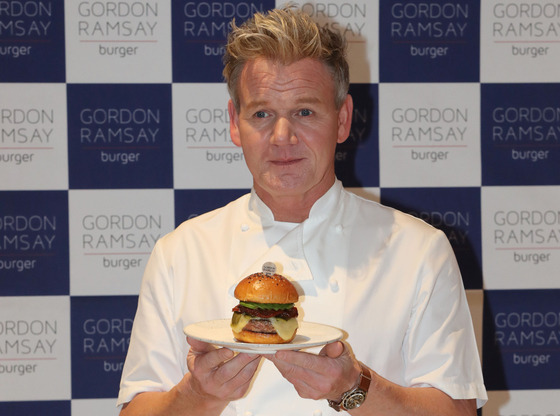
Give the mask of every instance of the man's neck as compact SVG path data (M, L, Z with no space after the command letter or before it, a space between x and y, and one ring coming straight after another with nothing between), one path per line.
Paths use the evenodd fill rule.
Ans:
M263 201L271 210L276 221L285 222L301 223L309 217L309 213L314 202L310 202L302 201L301 198L269 198L266 196L262 197L259 195Z
M272 212L276 221L283 222L287 222L300 223L306 220L309 216L311 209L317 200L321 198L330 188L332 184L330 186L312 191L304 194L296 194L274 195L255 185L255 190L260 199L267 205Z

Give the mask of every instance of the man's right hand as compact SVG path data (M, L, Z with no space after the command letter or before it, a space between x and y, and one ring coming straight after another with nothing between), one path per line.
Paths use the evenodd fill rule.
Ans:
M214 402L224 402L226 406L230 401L239 399L245 395L259 364L261 356L256 354L247 354L243 353L237 354L226 348L217 348L210 344L187 337L187 341L191 347L188 353L187 362L189 373L177 387L182 390L184 388L197 395L203 400ZM181 387L183 383L187 385Z
M155 416L219 416L230 401L236 400L244 396L248 389L260 362L261 355L247 354L242 353L236 354L227 348L217 348L210 344L187 337L187 341L191 346L187 358L187 364L189 371L174 388L166 392L147 392L139 394L122 407L120 416L142 416L146 415Z

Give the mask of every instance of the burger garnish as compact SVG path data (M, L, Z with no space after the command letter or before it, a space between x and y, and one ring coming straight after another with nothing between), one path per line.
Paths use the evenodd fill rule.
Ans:
M235 297L240 300L239 304L232 309L233 313L231 324L234 337L243 342L268 344L275 343L288 343L295 337L298 326L297 320L298 312L295 306L299 296L293 284L286 278L278 274L255 273L242 280L237 286L234 292Z

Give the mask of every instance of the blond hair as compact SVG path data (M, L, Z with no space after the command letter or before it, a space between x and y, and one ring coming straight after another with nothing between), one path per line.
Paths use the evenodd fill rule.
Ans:
M228 37L224 59L224 66L223 75L227 83L230 96L236 108L239 109L237 85L242 70L246 62L259 58L271 59L284 65L288 65L305 58L312 58L324 63L332 74L335 90L335 105L339 109L347 96L349 85L349 71L346 59L346 41L342 35L325 27L321 27L302 11L289 6L282 9L274 9L265 14L257 13L238 27L232 20L232 29Z

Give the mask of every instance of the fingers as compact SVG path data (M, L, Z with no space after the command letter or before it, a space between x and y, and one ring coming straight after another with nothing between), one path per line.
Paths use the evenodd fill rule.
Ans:
M348 349L346 345L346 344L340 341L335 341L337 342L330 343L324 346L320 352L319 355L328 356L326 357L333 358L337 358L342 355L346 350L347 353Z
M297 366L307 369L315 371L323 372L326 364L328 361L321 360L320 357L335 359L340 358L344 354L349 355L349 350L343 342L339 341L325 345L317 356L313 354L301 353L297 351L278 351L274 356L276 359L288 362Z
M235 357L226 362L222 362L216 369L216 375L225 383L237 377L241 383L242 380L249 381L252 377L260 361L260 356L252 354L237 354Z
M223 348L219 349L210 344L187 337L187 341L191 346L187 359L190 371L194 371L198 370L206 372L219 366L224 362L231 359L234 355L233 351ZM196 357L201 358L195 360Z
M194 390L204 397L212 397L217 399L230 401L242 397L247 390L260 362L260 356L252 354L237 354L226 348L217 348L210 344L192 339L186 338L191 347L187 357L187 363L189 370L189 379Z
M268 358L273 362L283 377L291 383L301 397L317 400L325 398L332 389L332 383L333 377L327 372L323 366L329 358L325 357L321 357L311 354L303 352L297 352L285 351Z
M215 346L209 343L198 340L187 336L187 339L186 337L188 343L191 347L191 351L196 354L201 353L209 352L217 349L216 348Z
M279 351L273 356L269 358L288 381L292 383L300 396L305 398L318 399L339 397L353 385L358 377L360 369L359 364L355 358L350 354L350 350L346 344L339 341L324 346L318 355L303 352L291 351Z
M217 378L221 380L223 384L232 383L233 386L238 386L237 389L245 391L252 379L259 365L261 357L257 355L243 354L239 354L226 365L222 365L216 372Z
M227 396L229 400L236 400L243 396L247 390L254 375L259 365L261 356L257 355L243 354L239 354L230 360L225 362L216 369L212 378L219 385L217 389L219 397Z

